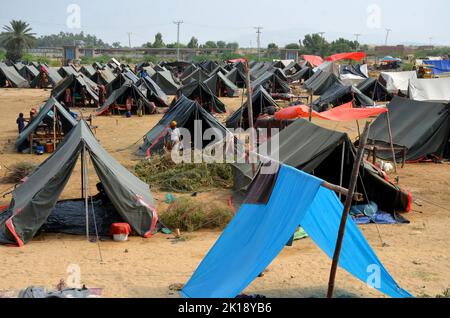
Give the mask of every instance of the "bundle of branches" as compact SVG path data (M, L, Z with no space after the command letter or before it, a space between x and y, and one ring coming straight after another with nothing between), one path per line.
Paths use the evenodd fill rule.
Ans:
M154 157L149 160L143 161L136 165L135 172L140 179L154 187L167 192L186 193L196 191L203 191L215 188L231 188L233 184L233 179L232 170L229 164L209 163L185 163L177 164L173 162L169 156L162 156L160 157Z
M21 182L22 179L28 176L36 169L36 165L28 162L19 162L21 163L17 163L12 166L8 168L9 172L3 179L4 184L5 183L17 183Z
M234 212L230 209L226 207L221 207L213 203L206 206L204 203L188 198L180 198L168 207L168 209L160 215L161 222L166 226L172 229L176 229L177 228L183 231L192 232L202 229L223 229L230 222L234 215Z

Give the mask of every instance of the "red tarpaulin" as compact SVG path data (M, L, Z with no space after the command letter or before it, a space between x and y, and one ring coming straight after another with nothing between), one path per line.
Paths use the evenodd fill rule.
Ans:
M342 53L333 55L327 58L326 61L333 61L331 62L342 60L349 59L360 62L362 59L366 57L366 54L363 52L350 52L346 53Z
M302 57L305 61L309 62L312 66L316 67L321 65L324 61L321 56L307 55L302 55Z
M333 108L333 109L325 112L319 113L315 111L312 112L312 117L335 121L348 121L368 118L377 116L388 111L387 108L352 108L352 102ZM308 118L310 109L309 107L304 105L289 107L280 111L275 114L275 119L280 120L290 120L300 118Z

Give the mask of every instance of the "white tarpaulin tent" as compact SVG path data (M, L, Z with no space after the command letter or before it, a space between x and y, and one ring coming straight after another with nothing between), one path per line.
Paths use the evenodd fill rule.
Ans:
M409 95L410 99L418 101L426 101L445 102L450 101L450 78L438 78L434 79L411 79L409 85Z
M380 76L382 78L386 85L385 85L389 93L396 93L400 90L403 94L407 94L409 85L409 81L412 79L417 79L417 73L414 71L407 71L405 72L382 72Z

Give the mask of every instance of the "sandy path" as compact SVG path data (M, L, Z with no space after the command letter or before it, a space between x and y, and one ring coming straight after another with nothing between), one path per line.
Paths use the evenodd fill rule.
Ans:
M183 242L176 242L166 236L159 234L150 239L133 238L127 243L104 242L100 244L104 262L100 263L97 245L87 242L84 238L62 235L47 235L37 238L23 248L0 247L0 268L3 274L0 284L0 290L18 290L34 284L52 287L62 278L67 278L66 268L71 264L78 264L81 269L81 281L88 286L102 288L104 296L117 297L170 297L168 286L174 283L185 283L214 242L220 233L203 231L186 235L190 238ZM450 223L450 212L422 200L407 217L412 221L410 225L398 225L380 226L383 239L388 245L382 248L376 226L362 226L362 230L382 261L400 285L416 295L424 293L434 296L450 286L450 240L448 234ZM254 281L247 291L275 297L297 297L324 296L328 277L330 262L310 240L306 239L295 243L294 247L285 249L271 265L265 276ZM19 112L27 113L31 106L36 107L46 99L50 91L0 89L0 165L9 165L21 161L42 162L46 156L22 155L14 152L13 144L17 135L15 120ZM139 144L124 151L116 151L129 146L143 136L162 116L158 115L141 118L136 117L129 119L115 117L97 118L93 124L98 125L97 136L108 151L125 166L131 169L137 161L133 154ZM401 185L414 193L416 197L435 202L445 207L450 207L450 165L427 164L423 165L410 165L399 171ZM338 295L384 297L377 292L372 290L340 270L337 279ZM77 198L80 194L79 171L78 167L63 194L63 198ZM206 203L215 200L225 203L230 192L224 190L201 194L198 199ZM357 132L354 123L338 125L322 122L320 124L339 130L347 131L354 137ZM240 99L222 99L235 110L240 104ZM164 211L163 193L155 193L160 211ZM0 204L9 204L10 197L0 199ZM11 185L0 183L0 191ZM2 167L0 177L6 172ZM90 180L93 187L96 180Z

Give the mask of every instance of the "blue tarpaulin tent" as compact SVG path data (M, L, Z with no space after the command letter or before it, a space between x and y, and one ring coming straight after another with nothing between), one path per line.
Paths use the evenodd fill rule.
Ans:
M425 60L423 63L426 65L430 66L434 75L436 75L444 73L450 73L450 60Z
M343 210L343 206L335 193L321 186L322 180L290 167L282 165L274 179L270 189L267 185L267 176L260 173L254 181L244 204L192 276L181 292L182 296L192 298L233 298L243 291L260 273L264 271L285 246L300 224L312 239L331 258L334 251ZM398 298L411 297L409 293L399 287L381 263L360 231L350 218L347 224L339 265L359 279L389 296ZM258 195L267 197L263 203L249 200L249 197L255 197L255 191Z

